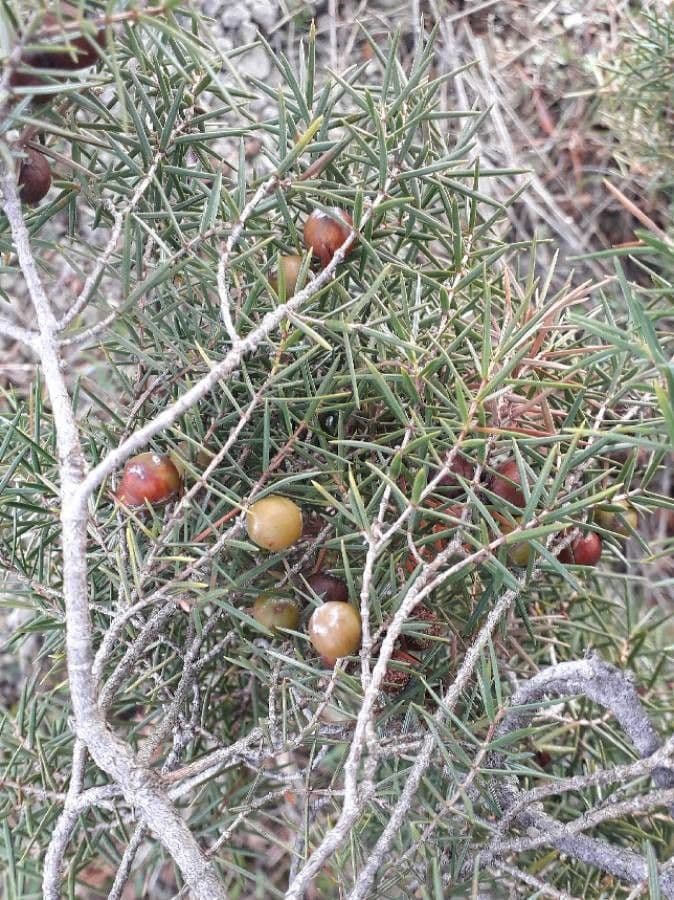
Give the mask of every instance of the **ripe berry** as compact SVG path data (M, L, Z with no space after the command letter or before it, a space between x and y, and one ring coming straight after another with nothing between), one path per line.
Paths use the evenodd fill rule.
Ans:
M31 148L24 148L26 158L21 161L18 180L20 197L24 203L34 205L40 202L47 194L51 186L52 179L49 164L45 156Z
M179 471L169 456L157 454L153 452L144 452L128 460L125 466L117 496L120 501L130 507L141 506L148 502L152 504L161 504L172 498L181 490L182 480Z
M43 78L37 74L13 70L9 79L9 88L31 87L40 86L43 82ZM26 61L22 64L34 66L35 64L32 59ZM39 100L44 102L44 95L40 95ZM50 94L49 97L54 96Z
M248 535L253 542L263 549L277 551L285 549L293 544L302 535L302 513L298 505L289 499L278 495L270 495L252 504L248 512L246 523Z
M331 601L323 604L315 609L309 622L309 636L312 644L327 666L333 666L338 658L350 655L359 648L361 639L361 618L359 612L348 603L337 601Z
M590 531L576 538L570 545L560 552L558 557L560 561L566 564L573 564L585 566L595 566L598 562L602 553L602 541L600 536L595 532Z
M48 27L61 26L65 23L65 32L60 35L54 43L42 50L26 55L22 61L33 68L72 70L82 69L93 65L99 58L98 48L105 45L105 28L101 29L90 39L82 34L76 37L71 35L76 28L79 11L68 4L62 2L61 17L49 12L43 17L43 24Z
M311 249L314 256L318 258L323 269L329 264L337 250L346 239L350 233L353 223L351 216L344 210L337 207L330 207L330 213L319 210L315 210L306 221L303 234L305 246ZM354 247L354 241L346 251L346 255L350 254Z
M93 39L93 43L84 36L65 39L69 48L45 52L39 55L40 62L29 62L35 67L54 69L75 70L86 68L95 64L99 57L98 46L103 46L105 38L105 29L101 29Z
M626 501L622 500L597 507L594 512L594 520L600 527L619 535L628 537L632 530L636 530L638 523L638 513L636 509Z
M95 64L99 57L98 47L103 47L105 39L105 29L101 29L91 41L83 35L76 37L63 36L63 40L46 49L23 55L20 65L47 72L54 70L77 70L89 67ZM38 72L31 73L14 70L11 74L9 82L11 87L38 86L45 82ZM49 12L44 18L44 25L51 26L59 24L61 20ZM36 96L36 100L43 102L55 96L55 94L41 94Z
M318 571L307 578L306 580L309 586L314 593L325 602L348 602L348 589L346 583L341 579L329 573Z
M457 477L458 476L470 482L474 476L475 468L474 464L461 454L457 454L452 461L449 471L440 479L436 490L444 494L449 494L453 495L461 492L463 489ZM431 473L431 478L436 476L438 469Z
M525 506L525 498L521 488L521 479L519 469L516 460L510 459L503 463L496 469L496 473L491 480L490 487L492 492L514 506L521 508Z
M269 594L262 594L255 600L252 611L254 618L262 625L272 631L279 629L287 629L296 630L300 620L300 610L290 599Z
M275 292L279 293L280 289L280 274L282 274L285 287L285 297L289 298L294 295L303 260L302 256L294 254L281 256L279 260L280 267L279 272L273 274L269 279L271 285Z

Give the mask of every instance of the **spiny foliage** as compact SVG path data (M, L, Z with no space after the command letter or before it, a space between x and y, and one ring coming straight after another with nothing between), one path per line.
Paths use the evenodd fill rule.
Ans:
M409 73L397 63L395 38L385 51L372 42L375 63L330 76L317 70L312 32L298 72L270 46L279 85L240 79L233 56L223 66L192 13L168 7L153 15L135 14L109 28L97 70L59 84L63 98L45 108L29 97L13 105L1 129L35 128L53 165L57 187L27 218L41 272L49 286L64 266L82 282L93 269L117 216L123 217L121 238L66 335L71 381L87 458L93 463L191 387L227 350L216 275L222 247L255 191L273 171L282 181L250 214L227 271L235 327L244 337L282 300L268 283L282 253L304 253L301 222L316 207L343 206L358 224L381 190L385 192L338 277L289 318L227 381L151 444L181 462L188 489L243 424L186 509L121 510L107 482L92 504L88 554L89 587L110 726L169 773L262 727L262 740L200 786L183 815L207 847L234 826L215 854L231 896L282 895L294 854L316 846L338 809L341 772L362 690L355 662L338 675L331 723L310 721L328 682L304 634L315 600L302 578L316 561L345 578L357 603L369 533L386 489L392 489L385 524L411 513L373 569L368 608L375 645L427 560L463 527L455 562L485 547L508 524L532 523L516 540L531 540L534 551L526 571L514 569L505 545L454 572L427 602L441 623L403 692L381 697L374 726L381 741L375 796L318 881L325 897L347 892L399 794L432 712L495 599L525 576L516 614L503 621L459 706L437 731L437 755L381 878L379 896L401 896L420 871L428 878L424 896L445 896L441 877L456 879L498 810L483 777L457 816L444 813L502 710L512 677L526 678L554 659L576 659L589 647L636 671L663 732L672 709L660 683L665 664L662 619L617 539L605 534L605 570L593 576L561 565L546 545L547 536L586 521L597 502L628 493L643 516L672 503L651 489L674 432L665 377L666 338L623 280L629 312L618 320L608 292L548 294L549 279L519 269L518 250L495 237L506 208L489 197L489 182L503 173L480 170L474 146L483 113L438 107L432 40L421 49ZM31 636L40 640L34 672L0 722L3 833L0 848L6 897L33 896L39 889L41 860L67 787L73 741L64 668L58 482L52 415L38 371L29 392L4 389L0 439L0 559L8 574L3 604L26 612L8 647L15 651ZM554 775L625 761L632 752L615 724L575 727L595 713L584 705L567 707L564 724L533 726L501 750L527 783L537 783L543 765L535 750L549 751ZM92 879L92 862L113 873L133 827L131 812L120 798L83 816L69 854L68 897ZM232 525L239 511L271 489L301 503L307 525L303 542L289 554L262 554ZM299 632L275 639L250 616L257 595L276 590L296 598L304 612ZM529 480L524 513L497 501L486 482L503 457L513 455ZM485 469L480 485L463 478L452 495L425 487L457 441L464 456ZM605 825L616 843L649 840L664 860L671 834L666 821L652 818ZM602 875L567 858L548 875L557 888L599 897ZM156 845L131 878L138 897L163 864ZM18 276L7 224L0 218L3 275ZM636 535L630 551L640 557L669 553L671 542L649 547ZM564 795L553 812L561 819L576 816L575 798ZM178 698L177 716L166 730L166 709ZM86 785L105 783L92 765ZM259 156L247 158L251 141L260 142ZM53 297L65 314L73 299Z

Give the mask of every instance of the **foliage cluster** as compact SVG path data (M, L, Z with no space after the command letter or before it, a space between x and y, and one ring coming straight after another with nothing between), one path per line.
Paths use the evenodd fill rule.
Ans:
M557 557L565 531L586 525L598 503L629 497L643 519L673 507L658 481L674 435L671 342L659 306L636 294L619 269L605 284L551 288L552 272L520 271L519 254L532 246L504 244L496 234L507 208L480 188L508 172L481 169L473 148L485 111L440 108L435 98L446 77L434 77L432 36L406 72L398 63L396 36L385 50L372 41L372 61L337 74L320 72L310 30L297 75L284 55L269 47L279 86L239 77L236 54L220 59L194 11L169 4L142 11L85 3L80 13L108 22L98 65L83 75L58 74L59 100L38 103L54 86L26 87L6 98L0 140L17 161L19 133L50 159L56 186L40 206L23 210L33 256L60 325L59 347L87 465L93 469L154 421L142 445L180 460L188 494L168 507L130 511L114 501L115 477L98 484L89 500L86 563L98 704L109 725L178 805L196 839L214 860L228 897L282 896L339 823L357 715L371 696L355 815L314 880L318 897L352 892L404 793L425 740L432 740L431 761L379 868L374 896L465 897L469 882L492 884L504 871L478 862L502 815L487 755L498 750L502 766L528 787L573 774L587 775L638 758L618 723L585 699L560 703L521 730L495 738L512 690L547 666L579 659L590 649L636 676L644 705L662 735L671 730L664 581L650 586L641 564L671 554L671 538L633 535L629 545L605 532L603 565L596 573L561 564ZM0 424L0 563L6 573L3 606L23 612L8 648L35 642L35 671L0 717L0 879L8 899L39 895L47 850L77 766L97 798L75 818L66 856L63 896L119 896L127 879L135 896L171 896L165 855L116 781L77 748L66 667L65 634L71 623L64 596L58 423L50 388L38 369L29 392L3 385ZM306 638L306 619L317 602L303 578L317 564L343 577L365 621L363 654L331 672L321 667ZM303 253L301 225L312 209L335 206L350 210L358 232L356 250L322 284L307 256L294 299L268 284L282 253ZM400 694L368 690L379 653L401 609L403 635L419 629L413 609L422 600L442 625L411 668L412 679ZM581 896L621 896L619 883L592 865L537 847L515 857L514 884L543 873L553 889ZM273 492L293 498L305 511L304 539L288 553L262 553L245 538L244 513L252 501ZM643 851L657 893L657 863L671 855L671 820L651 809L600 823L596 831L617 847ZM24 270L8 216L0 217L0 306L19 321ZM293 596L304 610L297 633L274 637L250 616L255 597L270 590ZM488 478L506 457L514 457L527 484L523 512L491 494ZM603 802L609 787L598 784L547 799L546 810L562 823ZM239 340L251 350L206 393L160 429L161 417L235 351ZM476 466L450 498L436 483L458 450ZM514 566L508 548L528 540L534 550L525 568ZM38 9L23 40L41 45L42 16ZM19 33L19 10L4 5L6 34ZM618 785L626 798L639 797L643 778Z

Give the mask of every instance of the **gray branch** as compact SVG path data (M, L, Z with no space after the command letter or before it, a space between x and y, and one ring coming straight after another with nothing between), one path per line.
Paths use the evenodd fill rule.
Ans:
M522 794L514 776L493 781L496 794L504 809L504 816L492 841L480 854L481 864L487 865L505 854L523 852L548 843L573 858L600 869L630 884L639 884L648 878L648 867L644 858L630 850L578 833L610 818L647 811L674 802L674 769L665 764L671 759L672 741L665 748L641 703L631 676L604 661L595 654L589 654L584 660L561 663L544 670L519 687L512 699L512 706L497 731L498 738L526 727L543 701L551 697L584 696L611 712L642 758L651 762L648 766L627 766L608 771L607 778L584 777L584 783L606 783L618 774L626 778L650 772L658 790L648 795L612 803L590 810L572 822L564 825L545 813L539 802L549 791L538 789ZM660 872L660 889L665 897L674 898L674 872ZM529 837L505 841L504 832L512 821L529 831ZM488 761L489 768L500 769L507 767L503 753L492 753ZM569 783L567 790L576 787L571 778Z
M129 747L110 732L97 704L93 677L92 628L88 605L88 585L86 557L88 511L85 496L79 492L86 468L73 408L62 370L58 349L58 324L45 293L30 247L30 237L23 218L11 157L3 145L1 185L6 213L20 264L36 315L39 337L34 341L43 367L54 416L61 483L61 518L63 541L63 578L66 615L66 641L69 682L77 736L84 742L97 765L119 784L127 802L138 809L151 831L166 846L198 900L225 900L226 896L215 867L204 855L189 829L165 794L156 775L139 765ZM43 881L44 900L56 900L60 895L59 834L66 840L72 830L69 808L65 807L46 860Z

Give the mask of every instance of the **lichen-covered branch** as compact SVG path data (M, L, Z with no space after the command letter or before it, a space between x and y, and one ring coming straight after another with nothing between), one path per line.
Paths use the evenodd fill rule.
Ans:
M674 802L674 768L666 764L671 760L672 740L664 747L640 700L631 676L606 662L592 652L584 660L564 662L544 669L519 687L512 698L512 705L498 729L497 737L502 737L526 726L546 698L584 696L611 712L648 766L635 765L582 777L580 783L552 785L554 791L580 788L596 783L608 783L618 776L622 780L649 772L659 790L620 802L613 801L589 810L570 823L562 824L544 812L540 801L551 792L546 786L524 793L519 790L515 777L493 778L494 789L504 809L504 815L487 847L479 852L482 865L489 865L491 860L550 844L572 857L602 870L631 884L641 883L649 875L646 860L635 852L579 833L611 818L642 813ZM665 897L674 897L674 874L664 871L660 875L660 889ZM528 829L530 837L505 839L506 830L513 824ZM503 769L506 761L501 753L495 752L489 757L489 766L495 769Z

